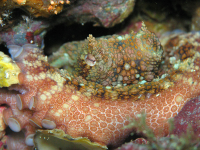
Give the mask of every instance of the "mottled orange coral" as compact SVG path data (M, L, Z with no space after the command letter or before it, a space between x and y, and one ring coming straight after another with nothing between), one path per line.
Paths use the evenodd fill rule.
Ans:
M24 9L32 15L36 17L43 16L43 17L47 17L53 14L56 14L61 12L63 8L63 5L66 1L67 5L69 3L68 1L58 0L12 0L14 1L1 0L0 3L0 7L1 9L0 14L3 13L5 12L3 11L11 11L16 8L22 8Z
M31 145L30 141L34 133L34 127L39 128L43 127L50 129L56 128L61 129L73 137L88 137L91 141L96 142L102 145L107 145L118 146L134 129L123 129L122 127L129 124L132 118L136 118L143 110L147 115L146 122L153 130L156 135L167 135L169 132L167 120L177 114L188 100L200 94L199 76L200 74L199 67L200 57L198 49L199 45L195 40L198 33L194 33L190 35L186 34L181 36L182 40L177 43L176 50L178 53L180 47L188 43L194 46L189 48L189 53L193 53L187 59L173 58L168 55L171 68L167 69L161 76L159 74L153 79L147 83L157 82L164 86L160 91L144 94L136 91L137 95L137 99L129 97L118 99L118 100L106 98L106 92L101 96L96 96L93 81L85 87L81 92L81 84L72 79L78 79L78 73L71 77L71 73L51 67L47 61L47 57L43 55L41 50L34 45L29 44L22 47L14 46L10 47L10 53L22 71L19 75L20 84L10 88L20 91L20 94L14 94L10 95L5 93L1 94L0 102L8 104L11 107L3 114L6 122L12 130L19 131L26 128L26 142ZM87 57L83 57L83 60L94 62L93 53L90 57L86 53ZM154 48L155 43L153 39L149 39L150 47ZM119 93L115 88L107 89L111 93ZM126 85L121 85L123 90L129 95ZM139 89L146 83L139 83L137 88ZM163 64L164 69L169 64ZM142 36L138 38L142 41ZM144 43L143 47L148 46ZM94 38L90 36L89 40ZM122 47L121 51L125 50Z

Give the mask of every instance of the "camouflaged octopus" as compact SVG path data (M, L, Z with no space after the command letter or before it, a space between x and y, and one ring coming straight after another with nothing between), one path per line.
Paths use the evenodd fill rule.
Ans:
M148 31L144 25L138 33L134 33L124 36L119 36L115 35L96 39L90 35L86 41L67 43L56 53L50 59L51 67L43 53L38 47L32 44L28 44L21 47L16 45L12 45L8 46L10 54L21 70L18 76L19 83L8 88L19 92L19 94L1 90L0 103L10 106L3 113L5 122L13 131L18 132L25 129L25 140L26 144L32 146L38 139L33 140L35 132L38 128L57 129L62 130L73 138L77 138L86 137L97 144L102 149L106 149L107 145L115 147L121 144L124 140L135 128L122 128L127 125L143 111L147 114L146 122L153 130L156 135L164 136L169 133L168 119L175 116L181 109L186 102L200 94L199 69L200 63L199 44L196 40L198 33L188 34L184 34L177 39L175 48L169 46L170 40L164 44L169 45L164 53L159 41L154 34ZM62 67L66 69L58 69L51 66ZM169 49L174 49L170 52L169 53Z
M158 92L163 89L164 84L160 84L160 83L153 79L157 78L159 73L159 68L161 64L163 51L162 47L158 39L154 34L147 30L144 25L141 30L137 33L132 32L130 35L123 36L114 35L96 39L90 34L86 41L74 42L64 44L60 49L49 58L52 66L57 67L66 67L69 74L67 75L69 79L68 84L72 84L76 86L78 90L82 93L100 97L104 97L106 99L114 100L127 99L131 98L137 100L149 93L154 93Z

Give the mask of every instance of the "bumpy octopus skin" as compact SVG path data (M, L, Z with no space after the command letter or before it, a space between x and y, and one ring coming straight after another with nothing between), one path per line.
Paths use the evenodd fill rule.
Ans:
M159 68L161 64L163 50L161 45L158 39L154 34L147 30L147 29L144 25L138 33L131 32L131 34L123 36L114 35L96 39L90 34L86 41L74 42L64 44L59 50L51 56L49 60L52 66L59 67L66 67L68 72L66 72L69 79L68 84L72 84L82 93L86 95L90 95L94 96L103 97L106 99L114 100L127 99L131 98L133 100L141 99L141 97L148 93L154 93L159 91L165 87L167 81L162 83L152 80L157 77L160 69Z
M50 66L47 60L47 57L43 55L41 50L34 45L29 44L22 47L14 45L9 46L9 50L13 58L21 69L19 76L20 85L13 85L10 89L18 91L21 94L12 94L1 92L0 101L1 105L5 103L10 106L4 113L4 120L12 130L18 132L23 129L25 129L26 144L33 145L33 136L36 128L46 128L50 129L57 128L61 129L73 137L87 137L92 141L96 142L102 145L107 145L118 146L133 130L133 128L126 129L122 128L130 123L131 119L134 118L143 111L147 114L146 122L152 128L155 134L160 136L167 135L169 132L167 120L177 114L186 102L200 94L199 69L200 56L198 50L198 44L194 39L199 33L181 36L185 42L176 43L177 53L173 59L168 58L170 69L160 76L158 71L162 58L153 61L158 64L149 71L155 70L155 74L154 79L146 81L148 85L155 85L155 90L146 91L143 85L145 84L143 80L148 78L139 78L136 83L130 78L125 84L121 79L118 85L109 84L105 85L100 95L93 92L97 85L104 81L95 80L90 82L86 80L87 76L81 78L82 70L73 70L75 76L64 70L60 70ZM155 52L160 51L160 44L156 38L148 32L147 36L152 38L138 37L147 48L149 43L151 48L150 55L144 55L145 61L149 56L153 59L159 57L153 54L152 48ZM86 62L79 65L89 65L89 71L95 58L96 62L93 66L99 63L94 52L90 51L85 57L81 57L80 62ZM182 58L183 53L179 52L179 47L183 46L186 42L195 45L187 50L187 57ZM131 96L125 92L130 91L133 84L137 84L134 90L143 87L143 92L137 92ZM126 44L123 39L117 39L113 37L114 43ZM111 93L117 93L119 90L122 94L115 97ZM126 74L130 70L126 70L123 62L123 64L120 70L125 70ZM131 39L134 34L130 34L127 39ZM136 68L142 77L140 68ZM130 66L131 60L126 62ZM142 32L147 32L143 27ZM137 48L140 53L142 48ZM158 87L161 83L162 87ZM177 69L177 65L180 67ZM100 87L97 91L100 91Z

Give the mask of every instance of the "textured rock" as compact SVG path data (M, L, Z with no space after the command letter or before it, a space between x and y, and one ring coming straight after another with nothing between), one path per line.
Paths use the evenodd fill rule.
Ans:
M36 44L39 46L44 46L43 39L46 32L46 27L47 29L48 25L46 22L40 21L34 21L29 18L26 16L24 16L25 20L20 21L17 25L12 27L11 29L4 31L0 32L0 43L6 43L7 45L11 45L16 44L21 46L22 45L30 43L33 44L35 43Z
M175 134L179 136L183 136L182 135L187 133L188 132L192 135L198 137L200 137L200 129L199 125L200 123L199 119L200 113L200 97L197 97L191 100L192 101L187 102L180 112L174 119L174 129L172 133L173 134Z
M98 26L111 27L117 24L122 22L133 10L135 2L135 0L120 0L116 1L110 0L89 0L85 1L76 1L78 2L74 5L76 6L69 7L67 11L62 15L61 16L65 17L74 18L74 21L77 22L84 24L84 23L89 22L95 22L95 26Z

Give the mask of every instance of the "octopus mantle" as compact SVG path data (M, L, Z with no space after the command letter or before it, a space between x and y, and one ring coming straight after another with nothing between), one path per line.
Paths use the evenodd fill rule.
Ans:
M3 113L5 122L13 131L18 132L25 128L25 141L27 145L33 145L33 137L36 129L40 128L55 129L53 128L61 129L66 133L73 137L88 137L91 141L96 142L103 146L107 145L118 146L133 130L133 128L124 129L123 127L129 124L131 120L143 111L147 114L146 122L153 130L156 135L167 135L169 131L167 119L176 116L181 109L188 100L199 95L200 87L200 80L198 43L195 39L199 33L183 34L181 37L173 35L171 39L165 42L164 53L158 39L143 26L142 30L137 34L133 33L128 36L114 36L104 39L96 39L90 36L85 42L83 48L89 50L86 52L80 52L74 60L81 62L75 65L75 69L70 74L68 71L56 69L48 64L47 57L43 55L41 50L34 45L28 44L21 47L16 45L12 45L8 46L12 57L22 71L18 76L20 85L12 85L9 89L17 91L21 94L17 94L1 89L0 103L10 106ZM106 55L108 58L104 64L104 74L108 75L109 71L114 68L113 76L108 76L103 78L101 74L93 80L94 77L91 70L95 70L93 66L102 66L102 61ZM119 50L114 53L121 53L118 57L97 53L99 42L103 44L104 48L109 50L114 48ZM108 61L112 62L114 67L106 68L106 64L110 65ZM123 55L127 51L131 53L127 55ZM120 63L117 58L124 59ZM174 49L172 43L177 47ZM172 40L179 38L175 42ZM97 87L97 93L94 92Z

